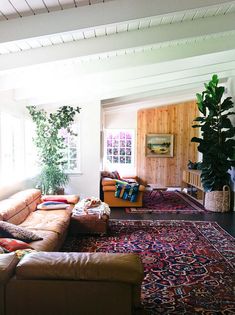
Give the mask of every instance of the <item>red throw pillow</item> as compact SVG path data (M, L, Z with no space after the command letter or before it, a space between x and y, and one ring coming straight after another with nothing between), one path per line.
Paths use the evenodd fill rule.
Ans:
M22 241L14 239L8 238L0 238L0 246L4 248L5 249L10 252L21 249L33 249L28 244Z

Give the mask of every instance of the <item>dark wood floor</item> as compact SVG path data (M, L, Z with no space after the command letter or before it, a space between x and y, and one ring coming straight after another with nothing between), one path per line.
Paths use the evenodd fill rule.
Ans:
M235 237L235 212L219 213L209 212L194 214L179 214L173 213L169 214L162 213L164 214L153 214L155 213L147 214L134 214L126 213L124 208L111 208L111 214L110 219L135 220L179 220L202 221L215 221L224 229L230 234Z

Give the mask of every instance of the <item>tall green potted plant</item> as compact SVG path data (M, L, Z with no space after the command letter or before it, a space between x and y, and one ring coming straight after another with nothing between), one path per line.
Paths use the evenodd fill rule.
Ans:
M190 141L199 143L198 147L198 151L202 153L201 176L201 182L206 193L205 198L205 208L212 211L228 211L230 207L230 193L229 189L230 183L230 175L228 171L234 164L233 157L234 159L235 140L231 138L235 136L235 126L234 128L229 117L235 113L230 111L233 107L232 97L223 98L225 88L218 85L219 80L217 75L213 75L211 81L207 84L205 84L205 90L201 94L197 94L197 104L201 115L194 120L197 124L193 125L193 128L201 128L201 137L193 137Z
M62 106L56 112L48 114L45 110L36 108L36 106L26 106L36 126L36 135L34 141L38 150L39 163L41 168L41 171L38 180L37 187L40 188L43 194L58 194L64 186L68 183L68 176L64 170L64 165L66 162L64 159L64 152L66 145L61 130L66 129L69 134L74 135L70 127L74 120L76 113L80 113L80 107Z

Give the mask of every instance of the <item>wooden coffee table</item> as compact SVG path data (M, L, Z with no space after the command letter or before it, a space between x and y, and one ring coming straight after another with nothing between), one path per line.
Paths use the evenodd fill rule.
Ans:
M160 196L161 197L164 199L165 199L163 192L167 190L167 187L158 185L156 184L148 184L147 187L149 187L151 190L149 196L151 198L153 198L156 194L154 193L158 193Z

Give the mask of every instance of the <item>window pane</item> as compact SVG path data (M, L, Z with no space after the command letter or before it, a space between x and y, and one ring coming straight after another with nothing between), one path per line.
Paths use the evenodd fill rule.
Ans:
M118 163L118 158L119 157L115 156L113 158L113 163Z
M70 164L69 162L70 166L70 170L75 170L77 167L77 160L70 160Z
M77 148L70 148L70 157L69 155L70 159L76 159L77 157Z
M124 164L125 162L125 157L120 157L120 163Z

